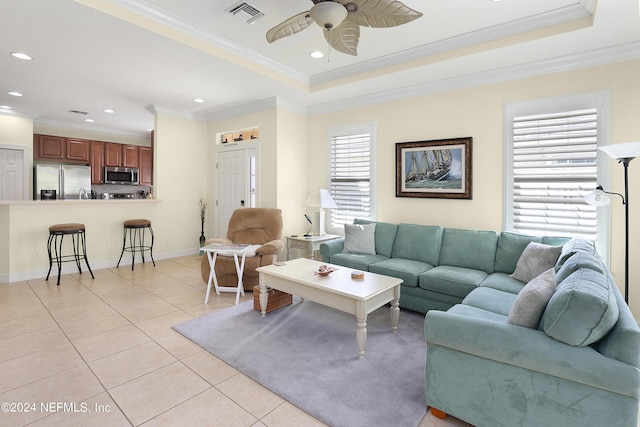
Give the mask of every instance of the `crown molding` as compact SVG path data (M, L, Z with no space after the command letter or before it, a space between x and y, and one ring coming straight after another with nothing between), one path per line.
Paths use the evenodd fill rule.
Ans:
M144 108L154 115L161 114L184 118L196 121L206 121L206 117L200 114L196 114L186 111L174 109L153 104L145 106Z
M252 62L283 75L293 80L308 86L309 84L309 78L305 75L301 74L290 68L284 66L264 56L253 50L238 44L220 34L198 25L148 3L143 0L108 0L112 3L144 17L157 22L212 45L243 58L250 58Z
M477 73L415 85L393 90L379 92L359 97L308 107L308 115L317 115L392 101L412 98L425 95L493 84L550 74L633 60L640 58L640 41L637 41L616 46L603 48L574 55L565 56Z
M595 6L592 0L587 0L533 16L516 20L503 24L485 28L434 42L363 62L350 66L313 75L310 80L311 87L352 76L369 72L391 66L418 60L431 56L464 48L503 38L538 30L592 16Z
M74 129L96 133L101 133L111 135L115 135L127 137L144 138L148 138L150 132L128 132L116 130L112 128L108 128L91 125L88 125L44 119L34 119L34 125L48 126L63 129Z

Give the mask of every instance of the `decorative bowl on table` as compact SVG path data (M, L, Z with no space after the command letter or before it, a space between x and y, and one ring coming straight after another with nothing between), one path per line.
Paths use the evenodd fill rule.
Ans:
M324 276L328 276L332 272L337 270L337 268L326 266L328 265L320 265L318 269L313 273L316 275Z

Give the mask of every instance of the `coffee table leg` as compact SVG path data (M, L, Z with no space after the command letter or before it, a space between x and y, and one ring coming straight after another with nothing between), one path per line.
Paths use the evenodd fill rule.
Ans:
M267 287L266 285L261 278L259 285L260 293L259 299L261 312L261 316L265 318L266 312L266 310L268 302L268 298Z
M394 298L391 303L390 312L392 331L396 332L398 328L400 310L399 307L399 300L400 286L394 288Z
M357 328L356 335L358 351L358 358L364 358L365 350L367 335L367 315L366 310L363 304L358 304L356 311Z

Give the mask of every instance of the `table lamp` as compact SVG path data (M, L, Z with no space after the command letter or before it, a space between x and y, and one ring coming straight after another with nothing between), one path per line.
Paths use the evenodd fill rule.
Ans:
M614 194L620 196L625 207L625 301L628 305L629 283L629 207L628 184L628 165L631 160L640 155L640 142L630 142L626 143L615 144L599 147L597 148L606 153L623 165L624 171L624 195L612 192L604 191L602 186L598 186L593 192L585 196L585 202L592 205L599 206L603 206L610 203L609 194Z
M326 235L325 226L325 209L332 209L339 208L327 189L316 189L311 192L305 200L302 206L305 207L318 208L318 235Z

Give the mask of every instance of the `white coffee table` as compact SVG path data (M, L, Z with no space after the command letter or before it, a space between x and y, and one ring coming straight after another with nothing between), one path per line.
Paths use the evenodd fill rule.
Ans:
M259 273L260 299L261 315L265 317L268 300L267 287L293 294L356 316L356 338L359 358L364 358L367 333L367 315L386 304L391 302L390 313L392 332L397 330L399 319L399 304L401 279L365 272L363 280L355 280L351 278L352 269L311 260L304 258L300 258L277 265L272 265L260 267L256 269ZM314 275L321 264L337 268L334 272L327 276Z
M220 296L220 292L236 292L236 298L235 304L238 304L240 295L244 296L243 280L242 280L246 256L246 252L250 245L246 244L209 244L200 249L207 254L210 267L210 271L205 299L205 304L208 304L212 281L213 281L216 294ZM217 278L215 272L215 264L218 254L229 256L233 256L236 268L238 278L237 287L224 287L218 286ZM240 262L237 255L241 255L241 260Z

